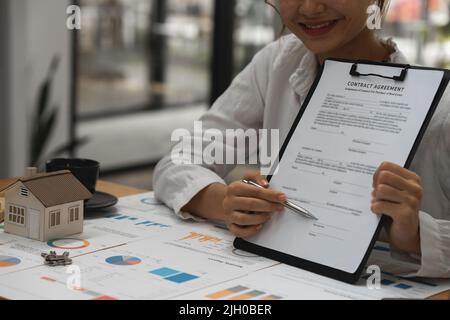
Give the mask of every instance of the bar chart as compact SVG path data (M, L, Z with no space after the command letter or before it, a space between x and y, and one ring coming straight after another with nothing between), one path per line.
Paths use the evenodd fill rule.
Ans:
M168 281L170 281L176 283L184 283L199 278L198 276L183 272L178 271L170 268L164 267L162 268L156 269L149 272L150 273L154 275L158 276Z
M136 226L152 227L163 228L170 228L171 226L140 217L133 216L126 214L119 213L116 213L105 216L105 218L117 220L122 221L130 221Z
M251 299L266 300L279 300L284 298L278 295L270 294L263 291L259 290L252 289L248 287L240 285L238 285L229 288L211 293L206 295L206 298L216 300L222 299L233 300L247 300Z

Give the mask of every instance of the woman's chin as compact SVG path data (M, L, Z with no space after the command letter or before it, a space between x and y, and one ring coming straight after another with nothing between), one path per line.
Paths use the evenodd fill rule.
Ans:
M304 42L304 45L312 52L316 55L320 56L324 56L328 57L331 53L337 50L337 46L333 45L328 45L323 43L309 42Z

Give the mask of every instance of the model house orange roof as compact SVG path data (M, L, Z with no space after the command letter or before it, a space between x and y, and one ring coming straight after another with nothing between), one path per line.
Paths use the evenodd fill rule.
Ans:
M29 191L47 208L63 204L82 200L86 200L92 197L92 195L76 177L68 170L58 171L57 172L36 174L30 177L20 178L1 190L0 192L10 188L18 182L22 182Z

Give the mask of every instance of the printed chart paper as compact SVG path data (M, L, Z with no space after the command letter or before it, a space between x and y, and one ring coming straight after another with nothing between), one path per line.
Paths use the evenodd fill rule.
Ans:
M232 299L236 300L257 299L261 300L298 299L377 299L391 297L423 298L450 288L449 280L403 278L393 275L413 272L416 265L404 264L391 258L389 248L382 244L377 244L369 262L380 266L382 273L382 290L368 290L364 277L357 286L348 285L245 252L233 248L232 241L234 237L227 231L206 223L181 223L177 217L163 215L167 212L173 215L170 210L157 204L142 206L142 197L150 204L153 194L148 194L138 197L121 199L117 208L87 221L85 233L73 239L52 240L51 245L0 233L0 296L9 299L30 299L34 300L51 299L93 300L130 299ZM44 266L39 253L55 249L58 253L69 250L74 265L57 267ZM80 283L74 282L79 267ZM120 206L124 199L127 206Z
M168 298L245 275L256 270L277 264L277 262L234 249L232 243L234 238L229 232L208 223L186 222L175 216L173 212L153 199L153 193L120 199L119 204L113 209L86 220L84 234L66 239L57 239L44 243L7 234L0 233L0 274L11 274L0 278L0 295L12 299L49 299L57 297L63 299L157 299ZM82 289L76 290L67 290L67 280L71 275L66 267L51 268L44 266L40 253L55 250L59 253L69 251L74 265L81 268Z
M401 277L393 274L408 273L419 267L392 259L390 255L389 246L378 242L369 260L368 266L375 265L380 268L379 287L369 278L374 273L366 270L365 274L356 285L348 284L309 272L304 270L281 264L255 272L245 277L240 278L178 297L179 299L210 300L280 300L284 299L295 300L346 300L351 299L376 300L388 298L413 299L423 299L450 289L450 279L443 280Z

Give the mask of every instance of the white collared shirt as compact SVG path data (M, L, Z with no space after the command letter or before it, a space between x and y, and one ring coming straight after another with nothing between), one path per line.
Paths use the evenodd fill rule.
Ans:
M288 35L272 43L256 54L251 63L238 75L225 93L217 100L213 106L201 119L204 130L212 128L224 131L228 129L279 129L280 141L284 141L317 74L318 64L315 55L304 46L298 38L293 35ZM448 87L423 139L410 168L422 178L424 193L420 215L421 257L416 257L418 265L416 276L433 277L450 277L450 90ZM154 187L156 197L170 207L181 217L187 219L196 217L180 210L200 191L212 183L225 183L223 179L234 167L230 165L176 165L172 162L170 153L160 161L154 173ZM385 41L393 50L389 60L394 63L407 63L406 59L391 39ZM398 253L394 255L401 260L415 258Z

